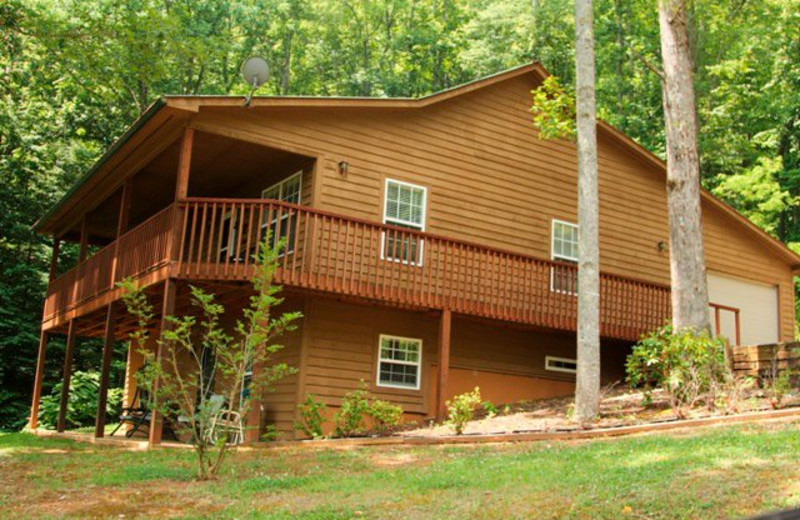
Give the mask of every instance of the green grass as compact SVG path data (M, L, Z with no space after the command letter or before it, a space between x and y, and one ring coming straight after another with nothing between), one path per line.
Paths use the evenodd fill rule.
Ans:
M132 517L149 515L189 518L523 518L738 518L774 509L800 506L800 422L696 430L690 435L657 435L587 442L441 447L377 447L342 450L252 450L236 453L215 482L193 482L193 452L186 450L136 452L21 434L0 435L0 517Z

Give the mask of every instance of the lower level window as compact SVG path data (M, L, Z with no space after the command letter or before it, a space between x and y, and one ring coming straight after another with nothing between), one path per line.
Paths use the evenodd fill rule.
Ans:
M413 389L420 389L420 373L422 350L422 340L418 339L381 335L379 342L379 350L377 386Z
M577 373L577 363L576 359L562 358L560 357L546 356L545 365L546 370L562 372L573 373Z

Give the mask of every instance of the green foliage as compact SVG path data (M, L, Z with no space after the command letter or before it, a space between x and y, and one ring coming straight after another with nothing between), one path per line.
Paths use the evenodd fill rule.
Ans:
M485 412L488 418L491 418L495 416L499 413L498 409L491 401L487 400L483 402L482 401L481 406Z
M123 299L129 312L137 319L138 328L131 334L131 348L137 348L145 360L143 368L137 375L139 384L148 390L153 401L152 406L166 417L182 417L185 421L174 421L180 435L190 439L198 459L197 479L205 480L217 474L228 452L229 439L227 431L219 432L214 429L215 420L223 409L235 412L245 419L250 409L250 395L261 395L272 388L273 383L296 371L283 363L274 363L271 358L284 347L275 341L285 333L296 329L296 321L302 317L298 311L274 316L271 310L284 302L278 295L282 287L273 284L272 280L285 239L270 247L271 238L268 232L254 259L255 273L252 280L254 293L234 328L235 334L228 333L219 321L225 310L224 306L216 301L215 296L191 285L191 303L197 313L180 316L165 316L168 326L162 330L158 341L165 354L159 360L146 344L154 311L144 295L129 279L120 284L125 289ZM222 403L215 395L215 383L220 380L225 382ZM213 368L209 373L203 360L213 358ZM247 373L251 373L248 388L242 388Z
M66 419L66 428L71 429L95 424L99 392L100 372L92 372L76 371L71 376L69 397L67 402ZM40 423L46 428L52 429L56 428L59 413L62 383L60 382L54 385L50 394L43 396L41 400L39 416ZM121 411L123 388L109 388L108 393L106 412L109 417L118 417Z
M8 0L0 3L0 167L4 177L0 192L0 340L0 430L19 427L29 406L51 243L29 228L159 94L221 94L246 92L239 78L239 67L246 55L261 54L269 61L273 74L257 94L419 96L535 59L542 62L565 89L574 81L574 3L570 0L477 0L470 2L371 0L350 3L337 0L229 0L217 2L179 2L163 0ZM800 0L763 0L756 2L695 0L690 20L703 182L777 238L791 245L800 241L800 170ZM659 63L658 21L652 0L597 0L596 5L597 106L601 117L663 157L664 130L660 81L642 62ZM60 376L63 341L54 338L48 350L44 393ZM99 348L76 351L75 367L84 370L99 367ZM60 253L62 270L73 266L77 248L67 243ZM558 115L567 97L545 97L541 100ZM115 365L111 380L119 379L119 367Z
M369 409L368 391L363 380L362 380L358 389L351 391L344 396L339 410L335 413L333 418L334 424L334 435L338 437L351 437L362 432L364 425L364 418Z
M381 436L390 434L395 427L399 425L402 419L403 413L402 407L395 405L383 400L375 399L369 403L366 413L372 420L374 430Z
M643 337L633 348L626 362L628 381L632 386L644 387L646 401L654 387L662 387L669 397L671 406L679 418L686 417L690 409L702 399L710 406L714 406L721 390L725 387L731 376L725 361L725 339L718 337L713 337L706 331L697 332L691 329L684 329L676 332L668 325Z
M765 396L773 409L780 409L783 405L784 399L797 389L798 377L800 377L800 367L798 367L798 359L800 359L800 349L796 348L783 360L779 359L778 348L775 348L769 365L760 375L760 382Z
M538 88L532 91L533 97L533 104L531 109L535 126L539 129L539 137L543 139L561 139L574 140L576 135L576 112L574 95L570 94L559 82L555 76L548 76Z
M481 402L480 388L476 386L473 391L464 393L456 396L453 399L446 402L448 416L445 423L453 429L456 435L461 435L467 423L473 419L474 412Z
M261 441L266 442L273 442L279 439L279 433L276 426L273 424L269 424L271 425L267 425L264 431L261 435Z
M315 439L319 439L324 437L323 428L324 416L327 410L326 404L320 401L312 394L307 394L305 400L298 407L301 419L294 423L294 428L300 431L308 437Z

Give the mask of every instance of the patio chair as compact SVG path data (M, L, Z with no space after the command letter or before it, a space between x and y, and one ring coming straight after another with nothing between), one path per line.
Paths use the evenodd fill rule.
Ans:
M240 444L244 442L244 429L240 412L224 409L219 411L215 415L208 433L210 442L216 443L222 435L227 436L227 443L232 444Z
M123 407L120 416L120 421L116 428L110 434L112 437L124 424L130 424L134 426L125 433L125 438L132 438L143 426L149 431L152 415L149 406L149 396L147 392L139 387L137 387L136 391L129 407Z

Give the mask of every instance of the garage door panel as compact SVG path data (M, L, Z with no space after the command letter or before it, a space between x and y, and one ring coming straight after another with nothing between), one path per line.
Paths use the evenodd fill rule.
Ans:
M779 338L778 323L778 291L777 286L756 283L716 273L708 272L708 279L709 298L710 302L740 309L740 321L741 343L746 345L755 344L776 343ZM735 341L735 318L733 313L722 310L720 316L721 320L721 333L733 342ZM714 324L714 314L711 310L711 323Z

